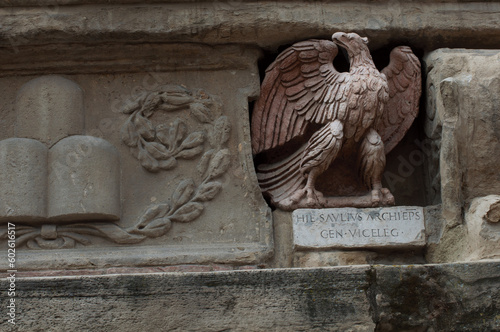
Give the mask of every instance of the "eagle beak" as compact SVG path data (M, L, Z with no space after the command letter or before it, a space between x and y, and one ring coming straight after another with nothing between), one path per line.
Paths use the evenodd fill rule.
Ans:
M346 33L341 32L337 32L332 35L332 39L335 43L340 45L341 46L345 46L345 45L342 40L346 38Z

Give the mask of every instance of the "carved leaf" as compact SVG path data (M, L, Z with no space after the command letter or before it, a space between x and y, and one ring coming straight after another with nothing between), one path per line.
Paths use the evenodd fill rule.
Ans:
M194 103L190 105L191 114L202 123L210 123L212 120L212 115L210 109L208 108L204 105L200 103Z
M222 187L221 183L216 181L212 182L209 182L201 185L198 190L193 200L198 201L203 201L201 202L212 200L220 191Z
M151 156L145 149L141 148L139 150L138 158L140 161L142 166L147 170L151 172L157 172L159 169L159 165L158 161Z
M155 238L161 236L165 234L170 230L171 226L171 221L169 217L165 217L161 218L157 218L153 220L144 226L136 229L131 230L130 233L140 234L151 238Z
M173 157L169 157L168 159L159 161L159 168L164 170L168 170L172 169L177 166L177 160Z
M180 105L164 104L160 104L157 109L161 111L170 112L172 112L187 109L188 107L188 105Z
M169 133L170 127L169 127L164 124L161 124L156 127L156 136L160 142L166 146L169 150L173 149L173 143L170 139L170 135Z
M204 143L205 136L203 131L198 131L198 132L194 132L189 135L182 143L180 147L182 149L190 149L198 146Z
M137 132L136 132L134 124L132 123L130 119L128 119L122 127L121 130L121 136L122 140L126 145L130 147L134 147L137 146L138 136Z
M178 186L174 192L172 196L172 201L174 206L177 207L182 205L188 202L191 198L193 194L195 189L195 185L193 180L191 179L188 179L181 181Z
M228 149L224 149L219 151L218 151L211 161L209 166L208 173L209 174L208 178L211 179L215 178L221 175L226 172L229 167L230 163L230 153Z
M146 151L153 157L156 159L164 160L169 158L170 154L166 147L159 143L155 142L147 142L144 146Z
M214 125L213 132L213 134L211 138L211 145L214 146L220 146L226 143L228 140L230 136L230 131L231 129L229 120L226 116L222 116L217 119L217 120Z
M141 217L136 227L140 229L144 227L148 224L153 220L158 218L162 218L170 211L170 207L168 204L164 203L165 204L159 204L151 205Z
M162 98L164 102L164 103L177 106L189 104L192 100L193 99L191 96L187 95L174 95L170 94L172 95L164 95Z
M187 159L191 159L203 152L203 146L200 145L200 146L195 147L195 148L183 150L179 152L176 156L178 158Z
M201 158L197 166L197 169L200 174L201 175L202 175L207 171L208 165L211 159L215 152L215 150L213 149L209 149L211 150L206 151Z
M130 114L137 110L141 109L140 108L147 96L147 94L146 92L142 92L137 99L133 102L128 102L124 108L123 107L122 113L126 114Z
M177 210L175 214L171 216L171 220L177 222L188 222L192 221L198 217L199 216L200 216L203 210L204 209L203 204L195 202L191 202L189 203L184 205L180 208Z
M142 113L145 117L150 117L156 108L157 108L161 101L160 95L157 93L150 93L146 98L143 105L142 110L141 109Z
M169 133L169 139L171 143L175 146L178 146L183 139L185 138L187 131L187 127L183 121L178 118L174 121L174 122L172 127L170 128Z
M134 119L134 123L137 129L138 134L142 136L144 139L149 140L154 140L155 136L155 131L151 121L138 114Z

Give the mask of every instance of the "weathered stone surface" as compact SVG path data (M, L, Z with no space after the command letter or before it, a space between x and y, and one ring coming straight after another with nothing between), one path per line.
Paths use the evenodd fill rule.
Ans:
M439 185L443 216L446 221L446 227L440 244L432 245L427 257L433 261L448 261L463 258L466 251L460 244L468 242L465 228L463 224L463 211L474 198L500 193L500 180L498 169L500 162L500 129L498 120L500 103L498 96L500 92L500 52L496 50L485 50L443 49L432 52L425 57L427 75L428 107L425 127L426 135L436 143L430 151L431 175Z
M23 85L17 95L15 109L17 119L15 127L16 136L35 139L47 144L50 147L61 139L68 136L82 134L84 130L83 92L77 84L69 80L59 76L43 76L32 80Z
M223 70L246 69L261 53L257 47L244 47L240 45L216 45L194 44L180 42L173 44L148 44L146 48L143 44L94 44L90 47L83 45L74 45L61 53L61 45L55 44L36 46L30 45L14 49L0 54L0 59L4 64L0 77L15 75L44 75L48 73L67 75L74 74L99 73L103 74L128 73L149 73L142 77L142 81L137 83L145 87L152 87L159 83L155 78L156 73L164 71L201 70ZM34 52L38 55L37 59L45 58L49 61L33 61ZM115 60L120 57L120 61Z
M47 212L46 199L47 201L47 170L48 148L42 143L36 140L23 138L11 138L0 141L0 220L10 221L25 220L36 221L45 219Z
M424 212L422 207L386 207L384 208L358 209L354 208L322 209L300 209L293 212L293 222L294 242L295 248L366 248L421 247L425 245L425 235Z
M100 138L76 135L61 140L50 149L48 164L48 217L53 220L66 221L89 220L119 220L121 216L120 199L120 160L118 152L115 147L108 142Z
M377 259L377 253L375 252L357 250L355 251L344 251L340 250L336 251L331 251L299 251L294 253L293 258L293 266L299 268L327 267L331 266L362 265L369 264Z
M485 216L486 220L492 223L496 223L500 222L500 201L497 200L497 201L492 204L489 208L489 210Z
M296 251L293 256L292 266L296 268L326 267L371 264L395 265L406 264L426 264L422 250L409 250L406 248L403 250L374 250L370 249L362 250L337 250L305 251Z
M465 217L467 232L467 241L463 247L463 254L464 260L473 261L483 259L495 259L500 258L500 224L497 222L492 222L488 219L488 215L495 210L495 206L500 205L500 195L489 195L489 196L477 198L472 201Z
M370 271L374 281L368 291L369 297L377 304L372 307L372 316L377 325L376 331L495 331L500 329L500 318L498 314L500 306L500 263L496 262L479 263L412 266L375 267Z
M500 52L496 50L463 50L442 49L433 52L426 56L428 99L434 100L429 106L426 128L427 135L431 137L440 132L441 142L440 158L441 176L441 196L445 213L450 213L460 207L462 198L467 204L473 198L500 192L500 178L497 171L497 166L500 162L500 143L498 113L500 102L496 97L500 90Z
M494 331L500 329L500 262L482 262L461 264L394 266L364 266L314 269L292 269L197 273L167 273L90 276L20 278L16 280L16 326L9 326L6 314L1 323L2 330L23 331L47 330L54 331L83 330L104 331L114 330L127 331L147 330L200 331L230 330L235 331L326 331ZM3 290L8 288L6 278L1 278L0 286ZM6 292L1 292L1 300L5 304Z
M181 1L174 3L164 0L147 1L151 6L115 5L121 3L144 3L143 1L121 0L110 2L106 0L26 0L21 3L4 0L3 6L7 7L1 14L0 18L3 23L0 31L4 37L1 43L7 48L20 51L23 45L32 44L38 45L64 42L79 43L153 42L160 43L184 42L212 44L246 43L274 49L281 45L310 38L328 38L334 31L346 31L363 32L371 41L373 47L377 48L387 44L388 39L392 42L411 41L414 46L430 50L440 47L496 47L500 42L500 30L497 13L500 9L500 3L493 1L413 1L391 0L377 2L361 1L354 6L348 1L317 1L313 3L297 1L234 1L230 2L210 1ZM19 9L12 15L14 5L33 5L29 10ZM87 6L74 6L83 3Z
M277 331L314 330L373 331L374 326L369 313L369 301L364 291L369 287L365 266L339 270L264 270L238 272L157 274L17 279L17 286L20 291L16 301L19 305L17 314L18 319L14 330L46 329L63 331L67 329L104 331L109 330L134 331L140 330L197 331L214 331L228 329L239 331L252 331L273 330ZM5 278L1 278L0 285L6 287ZM3 319L2 328L8 328L8 323Z

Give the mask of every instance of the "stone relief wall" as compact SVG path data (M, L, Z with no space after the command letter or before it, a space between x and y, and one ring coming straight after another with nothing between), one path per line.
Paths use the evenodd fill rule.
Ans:
M369 49L377 54L375 64L383 69L381 58L389 56L389 50L402 43L411 46L418 57L425 56L422 110L408 134L387 157L383 185L403 198L399 204L424 206L427 257L422 248L414 252L405 249L398 253L401 262L452 261L470 256L449 254L446 235L450 229L476 229L465 222L484 206L475 199L498 194L495 169L498 144L496 137L496 77L478 66L479 60L463 60L463 55L448 55L462 60L443 60L449 51L431 51L443 46L495 47L498 43L495 4L454 3L442 8L432 3L392 2L388 11L363 2L357 10L345 2L322 2L318 6L289 1L279 9L267 2L203 3L203 16L192 9L201 4L181 1L176 7L158 0L155 16L152 6L143 6L138 13L124 12L131 25L114 26L101 15L102 1L71 0L71 4L85 4L77 14L68 3L25 0L31 11L18 11L14 17L3 11L6 52L1 53L2 117L0 139L0 218L3 223L16 222L23 236L19 238L20 257L30 269L107 266L198 264L263 264L279 266L310 264L304 256L329 256L334 265L349 261L339 257L356 256L351 252L294 253L291 243L292 215L270 210L260 193L250 150L249 106L259 95L258 65L262 50L274 60L280 48L311 38L327 38L337 31L351 31L369 39ZM356 262L376 262L371 256L388 257L387 253L362 248ZM328 173L319 180L318 189L328 192L338 181ZM65 258L54 263L50 251L64 249ZM450 17L446 24L435 15L438 7ZM463 25L462 31L446 30L442 25ZM119 17L117 6L109 5L109 15ZM36 29L22 22L39 18ZM111 250L97 257L91 252L104 248ZM474 33L478 28L488 32L473 40ZM471 14L465 18L454 15L464 9ZM134 43L138 40L150 41L146 48ZM11 3L0 3L1 7L16 10ZM494 251L476 257L497 257ZM360 28L355 22L368 22L368 27ZM164 18L172 19L171 29L167 27ZM467 89L479 85L477 94ZM476 133L488 133L481 140ZM239 202L229 209L228 202ZM471 109L490 110L475 113Z
M237 64L229 64L227 69L200 73L190 69L180 72L166 71L129 73L120 67L115 74L52 75L34 77L5 77L1 79L9 91L4 95L3 112L14 115L4 125L3 139L0 143L2 221L16 223L19 265L34 269L101 266L117 266L221 263L242 265L259 263L273 251L270 212L258 190L251 160L248 119L248 98L255 96L257 77L254 73L257 53L250 53ZM245 199L246 204L227 209L227 202ZM211 55L232 57L232 50L224 49ZM53 261L51 250L65 255L59 261ZM209 66L210 59L197 61ZM2 228L2 237L6 238L7 228ZM107 254L94 254L104 249Z
M499 96L500 2L475 0L300 1L122 0L0 0L0 250L8 259L0 260L3 272L0 284L2 304L15 299L15 326L3 316L1 330L183 330L285 331L302 330L403 331L495 331L500 329L500 266ZM387 66L392 48L407 44L422 64L422 95L419 114L401 141L387 156L381 183L395 195L396 207L362 208L279 210L270 206L262 196L254 166L262 161L252 153L250 124L266 68L287 48L307 40L331 40L332 34L343 31L369 38L368 47L378 72ZM318 191L337 196L337 179L327 170L316 182ZM350 70L341 47L333 63L338 72ZM357 167L347 167L349 184L356 183ZM305 93L290 81L292 98ZM14 282L16 295L7 295ZM312 59L307 51L302 60Z

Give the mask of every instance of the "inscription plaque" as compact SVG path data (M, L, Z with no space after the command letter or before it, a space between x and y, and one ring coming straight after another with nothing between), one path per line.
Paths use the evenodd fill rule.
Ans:
M298 209L293 212L293 227L294 247L299 248L360 248L393 247L419 247L425 245L425 231L423 207L400 206L398 207L366 208L362 209L354 208L312 209Z

